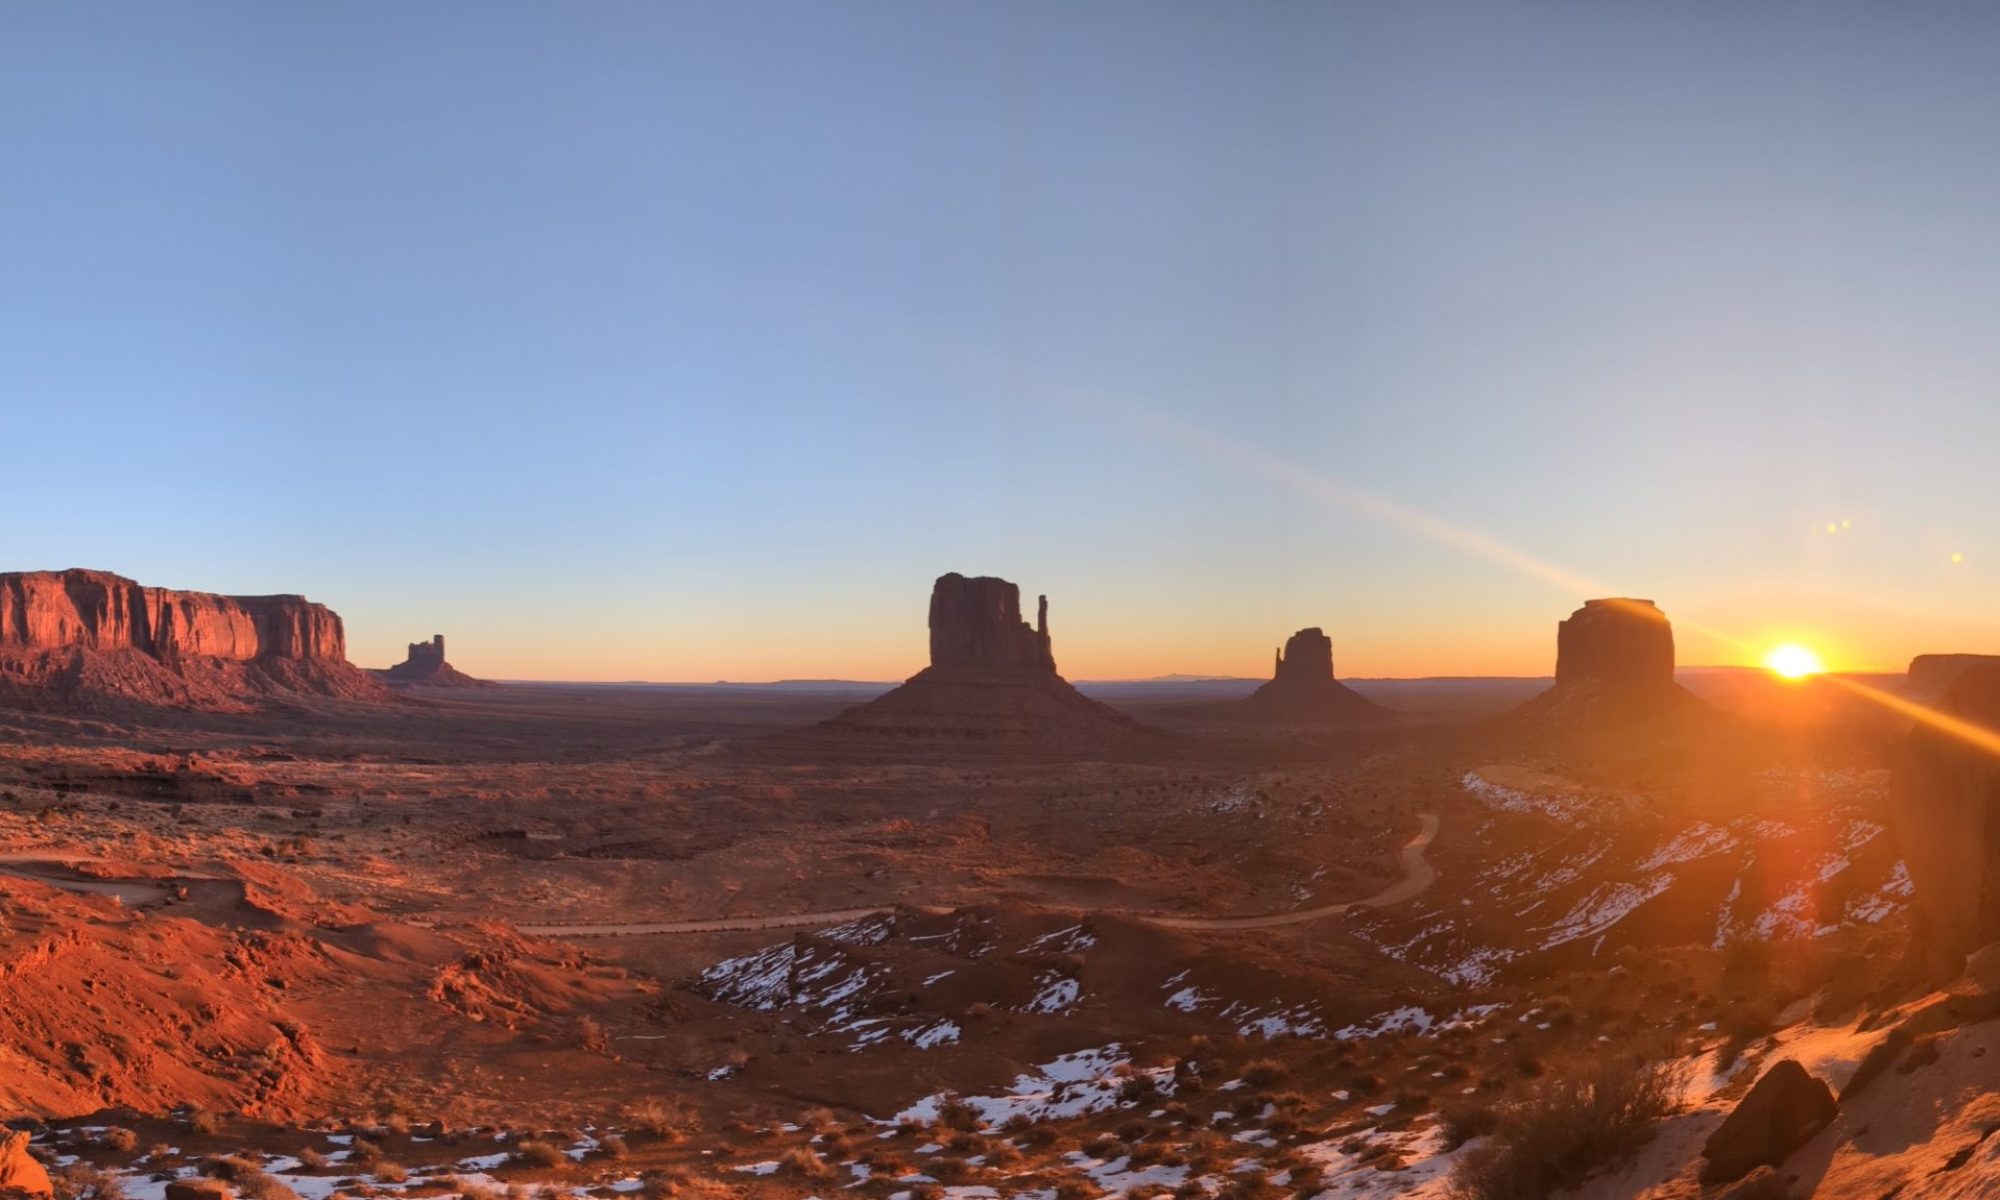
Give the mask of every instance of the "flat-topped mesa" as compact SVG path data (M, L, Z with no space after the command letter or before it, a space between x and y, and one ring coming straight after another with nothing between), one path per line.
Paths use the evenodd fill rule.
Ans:
M930 658L932 668L976 668L1056 674L1048 626L1047 596L1039 597L1037 626L1031 627L1022 619L1019 590L1016 584L994 577L966 577L954 572L939 577L934 583L929 610Z
M1905 695L1924 700L1935 700L1943 696L1950 687L1970 669L1984 665L2000 664L2000 656L1968 653L1934 653L1917 655L1910 661L1903 690Z
M332 610L297 595L236 596L148 587L107 571L74 570L0 573L0 702L87 708L126 702L223 711L243 708L260 697L279 696L373 699L382 697L379 683L347 662L343 623Z
M344 631L339 617L324 606L295 595L235 597L141 586L129 579L102 571L74 569L56 572L0 573L0 647L25 651L89 650L96 651L135 651L169 664L194 657L242 662L277 659L345 662Z
M1969 952L2000 938L2000 781L2000 761L1987 746L1926 721L1915 724L1896 757L1891 779L1891 817L1914 890L1915 943L1936 978L1958 975ZM2000 731L2000 661L1967 664L1933 706L1941 713L1986 730Z
M1556 685L1593 684L1605 690L1632 692L1672 688L1675 664L1673 634L1667 618L1651 600L1628 598L1591 599L1558 625Z

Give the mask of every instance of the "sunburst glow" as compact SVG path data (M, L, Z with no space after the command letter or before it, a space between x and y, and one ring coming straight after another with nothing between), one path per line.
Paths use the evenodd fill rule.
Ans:
M1776 674L1786 679L1795 680L1822 673L1825 669L1819 656L1810 648L1794 643L1786 643L1774 648L1766 655L1765 665Z

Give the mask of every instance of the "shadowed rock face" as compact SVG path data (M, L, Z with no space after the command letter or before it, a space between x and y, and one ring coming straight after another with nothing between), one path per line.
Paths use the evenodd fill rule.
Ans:
M1047 597L1039 597L1037 626L1030 628L1022 618L1018 585L995 577L967 577L950 572L935 581L929 611L931 666L936 667L964 667L1056 673L1047 624Z
M1651 600L1622 598L1591 599L1558 626L1557 685L1588 682L1609 689L1630 690L1665 689L1673 686L1674 646L1670 622Z
M1072 756L1154 744L1159 733L1080 693L1057 674L1048 630L1046 597L1041 598L1035 627L1022 620L1018 586L1002 579L949 573L935 580L929 610L931 664L889 694L849 710L813 729L773 740L824 753L937 755L1047 753Z
M1331 639L1317 626L1295 632L1275 658L1273 678L1244 700L1205 711L1216 718L1288 723L1317 723L1331 721L1378 720L1390 713L1335 680Z
M0 647L34 651L80 648L102 651L135 650L167 663L195 657L243 661L273 659L345 661L344 632L338 615L297 595L234 597L147 587L105 571L73 570L0 574Z
M1903 690L1907 695L1928 700L1940 698L1960 677L1973 667L1984 665L2000 665L2000 656L1958 653L1954 654L1925 654L1914 657L1909 665Z
M2000 827L2000 756L1963 738L1919 722L1901 747L1892 775L1892 818L1915 891L1919 942L1935 975L1956 976L1970 951L2000 936ZM1969 665L1934 706L1940 712L1989 730L2000 730L2000 662Z
M451 665L445 657L445 638L439 633L430 642L409 643L406 661L379 672L384 680L394 685L449 687L487 687L500 686L467 675Z

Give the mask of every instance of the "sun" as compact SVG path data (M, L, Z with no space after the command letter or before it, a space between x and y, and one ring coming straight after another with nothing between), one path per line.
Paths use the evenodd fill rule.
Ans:
M1766 656L1764 662L1768 669L1785 679L1794 680L1821 673L1825 669L1818 655L1811 649L1796 643L1786 643L1773 648Z

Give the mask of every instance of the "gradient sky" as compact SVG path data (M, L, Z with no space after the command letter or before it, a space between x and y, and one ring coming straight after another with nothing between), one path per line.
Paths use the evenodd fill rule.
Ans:
M1677 622L1683 663L1750 661L1780 637L1804 638L1838 666L1897 666L1918 650L2000 650L2000 155L2000 23L1981 6L1692 3L594 3L12 4L0 9L0 401L10 504L0 568L106 567L154 584L230 592L301 591L344 614L355 661L385 666L409 640L444 631L459 667L497 677L685 680L903 676L923 665L928 583L943 570L999 574L1050 595L1057 660L1072 678L1267 671L1272 645L1307 623L1329 629L1342 675L1548 672L1555 622L1592 590L1655 597Z

